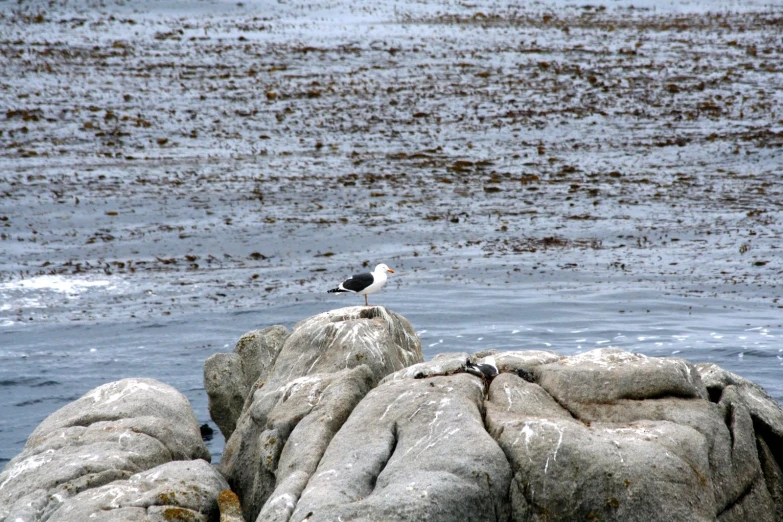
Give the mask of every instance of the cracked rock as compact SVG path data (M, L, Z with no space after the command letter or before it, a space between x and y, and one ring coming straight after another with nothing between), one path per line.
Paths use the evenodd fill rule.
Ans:
M231 437L227 442L220 468L242 500L243 513L247 520L255 520L263 510L263 520L287 520L331 439L359 401L385 376L422 360L421 349L418 337L406 319L382 307L349 307L320 314L298 323L286 339L271 369L255 383Z
M507 520L509 514L508 493L510 469L503 452L485 430L482 418L483 388L479 379L464 373L420 379L389 380L367 395L332 441L293 513L292 521L361 520L395 521L418 520L444 521L461 520Z
M87 516L70 516L60 511L67 505L70 512L100 516L106 507L86 501L95 489L110 488L125 481L146 479L140 473L177 461L210 460L210 455L201 438L197 421L187 399L175 389L152 379L126 379L102 385L55 412L42 422L30 436L22 453L10 461L0 476L0 520L88 520ZM202 482L196 473L182 478L184 488L210 488L216 481L206 473ZM141 499L131 489L119 488L123 503ZM205 504L181 504L174 502L166 504L173 509L179 507L199 511ZM205 461L193 461L188 464L193 469L209 468ZM133 520L136 515L126 517L118 512L113 520ZM184 469L178 464L163 471L175 468ZM85 506L75 507L83 502Z
M226 439L229 439L236 426L236 422L256 381L263 378L272 366L288 334L287 328L278 325L261 330L248 332L239 339L232 353L220 353L210 356L206 361L204 367L204 386L208 396L210 416L217 425Z
M535 376L535 383L525 381L513 373L502 373L492 383L487 404L486 426L505 451L514 472L510 494L512 519L529 521L593 519L625 521L713 520L779 520L781 491L780 454L775 452L781 407L773 401L764 399L758 387L707 367L704 383L701 370L680 359L657 359L612 349L602 349L526 369ZM504 369L508 372L515 371L513 363Z
M221 491L227 489L227 483L217 471L204 460L170 462L131 476L126 480L122 480L84 491L68 499L46 522L81 522L85 521L108 522L143 520L152 522L174 520L186 520L196 522L207 522L215 519L218 512L217 499Z

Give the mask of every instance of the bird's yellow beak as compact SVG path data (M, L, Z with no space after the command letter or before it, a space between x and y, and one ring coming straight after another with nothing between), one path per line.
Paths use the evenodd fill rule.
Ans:
M394 273L394 270L390 269L387 269L387 272L392 273Z

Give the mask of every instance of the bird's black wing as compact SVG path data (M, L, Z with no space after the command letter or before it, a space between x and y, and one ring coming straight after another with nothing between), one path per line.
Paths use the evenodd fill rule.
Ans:
M342 286L346 289L354 292L358 292L366 288L371 285L374 281L374 276L370 273L360 273L353 276L342 283Z
M498 371L496 367L490 364L481 363L479 364L474 364L468 358L465 365L465 371L471 374L481 377L492 378L498 375Z
M492 378L498 375L498 369L494 365L482 363L477 365L477 367L486 378Z

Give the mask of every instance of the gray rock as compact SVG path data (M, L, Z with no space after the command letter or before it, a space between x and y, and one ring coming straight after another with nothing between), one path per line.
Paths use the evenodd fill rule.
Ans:
M467 358L469 354L465 352L459 352L455 353L444 353L436 355L432 360L411 365L388 375L382 380L380 384L398 380L419 379L441 375L447 375L462 372Z
M629 521L714 520L715 513L712 487L708 481L709 465L704 438L694 429L669 422L639 421L631 425L595 422L587 424L575 418L538 385L527 382L515 375L506 373L497 377L491 385L486 417L487 427L503 449L511 464L514 475L510 492L512 519L528 521L563 520L606 520Z
M783 520L783 454L780 450L783 446L783 408L759 385L710 363L695 365L700 374L712 400L723 406L722 411L729 415L726 423L734 434L737 430L733 418L740 412L747 410L750 416L755 437L758 459L767 492L774 507L774 516L770 520ZM758 499L759 493L763 496L764 490L758 487L755 482L753 488L744 488L738 502L728 507L725 516L721 516L721 520L753 519L753 510L766 504Z
M203 460L170 462L131 476L126 480L120 480L84 491L66 499L46 522L76 522L93 521L102 522L137 521L158 521L185 520L197 522L206 522L217 518L218 510L217 497L228 486L224 478L209 464Z
M286 341L268 381L272 387L282 385L293 377L322 372L330 372L363 364L368 365L379 380L386 375L416 363L423 361L419 339L409 322L403 317L380 306L367 307L355 306L326 312L300 322L294 327L290 336Z
M783 455L780 455L780 449L783 445L777 445L774 452L767 443L765 437L759 436L757 439L760 463L762 468L763 478L772 501L775 507L775 515L774 520L783 520L783 472L780 465L783 464Z
M745 491L741 500L728 507L717 518L718 522L752 522L775 521L780 522L781 518L776 513L775 507L770 504L769 492L763 479L760 478L751 484L747 491Z
M174 388L151 379L127 379L107 384L93 390L57 411L44 420L30 436L22 452L8 463L0 477L0 521L21 519L27 521L44 520L51 516L70 498L92 488L100 487L174 460L210 459L210 455L201 438L197 421L187 399Z
M783 439L783 410L778 402L774 399L759 385L723 369L712 363L695 365L714 402L719 401L725 388L732 385L742 399L754 419L763 424L766 429L770 431L773 436Z
M578 355L564 358L556 362L536 367L537 383L547 390L561 405L570 410L580 403L593 403L608 402L624 399L645 399L661 397L698 398L708 399L707 390L694 366L682 359L672 358L655 358L611 348L595 350Z
M211 417L227 440L236 428L236 422L242 411L246 401L258 380L263 378L274 363L288 334L288 330L282 326L273 326L262 330L251 331L241 337L236 344L232 353L220 353L212 355L206 360L204 368L204 383L208 398L208 405Z
M506 372L497 377L491 385L486 417L487 427L507 454L514 473L510 495L513 520L587 519L616 520L780 520L783 487L780 463L766 440L778 441L776 429L783 427L782 409L757 386L713 367L695 367L679 359L657 359L615 350L598 350L527 369L535 376L535 385ZM514 362L503 367L507 372L516 370ZM767 421L779 428L767 427Z
M204 385L208 398L208 408L212 419L218 427L225 438L228 439L236 428L236 422L242 411L246 397L247 391L245 380L242 370L242 362L240 356L235 353L217 353L209 357L204 363Z
M721 512L739 499L761 473L756 448L756 442L751 420L746 408L741 405L734 407L727 402L716 405L704 400L689 400L672 398L637 401L622 400L612 404L585 404L576 410L580 420L593 424L601 422L629 426L644 421L665 421L692 428L702 436L710 470L706 476L712 486L716 513Z
M550 351L525 350L527 351L508 351L495 353L494 357L498 368L501 373L505 372L509 372L513 373L521 370L526 372L535 373L535 369L543 365L557 362L563 360L565 357Z
M239 355L242 362L242 373L245 380L246 394L250 392L253 385L271 369L289 333L288 329L280 325L276 325L264 329L250 332L242 336L235 345L234 352Z
M249 497L243 497L245 504L254 502L263 504L257 519L264 521L288 520L303 490L309 481L330 441L343 424L355 406L370 391L373 380L372 374L366 364L331 374L317 374L296 379L290 383L276 405L269 410L265 429L261 430L260 425L246 417L249 426L243 428L245 435L258 436L258 464L242 483L247 483L250 478L255 479ZM241 468L242 461L238 461L235 467Z
M286 520L328 443L358 401L386 375L422 360L420 343L411 325L402 317L381 307L349 307L320 314L297 324L287 338L271 369L255 384L231 437L227 442L220 468L242 500L244 517L248 520L255 520L262 508L269 519ZM306 430L314 432L311 441Z
M573 520L770 522L783 519L783 409L758 386L710 364L696 367L681 359L648 357L615 349L602 349L571 357L541 351L448 353L422 363L418 340L406 320L382 308L352 307L313 317L298 324L285 341L272 367L262 371L244 400L243 412L227 445L220 468L243 501L245 519L266 522L338 520ZM483 363L491 354L500 373L491 383L464 372L465 359ZM248 386L235 381L229 387Z
M294 521L357 520L374 520L383 521L406 520L456 521L507 520L509 513L508 492L510 473L508 462L498 446L487 433L482 422L483 385L478 378L464 373L418 379L390 380L374 389L356 408L349 419L333 439L302 495L290 520Z

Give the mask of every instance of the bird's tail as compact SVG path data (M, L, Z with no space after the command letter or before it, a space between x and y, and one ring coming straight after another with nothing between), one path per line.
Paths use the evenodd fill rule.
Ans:
M328 289L327 293L341 293L346 292L346 291L339 288L334 288L329 290Z

